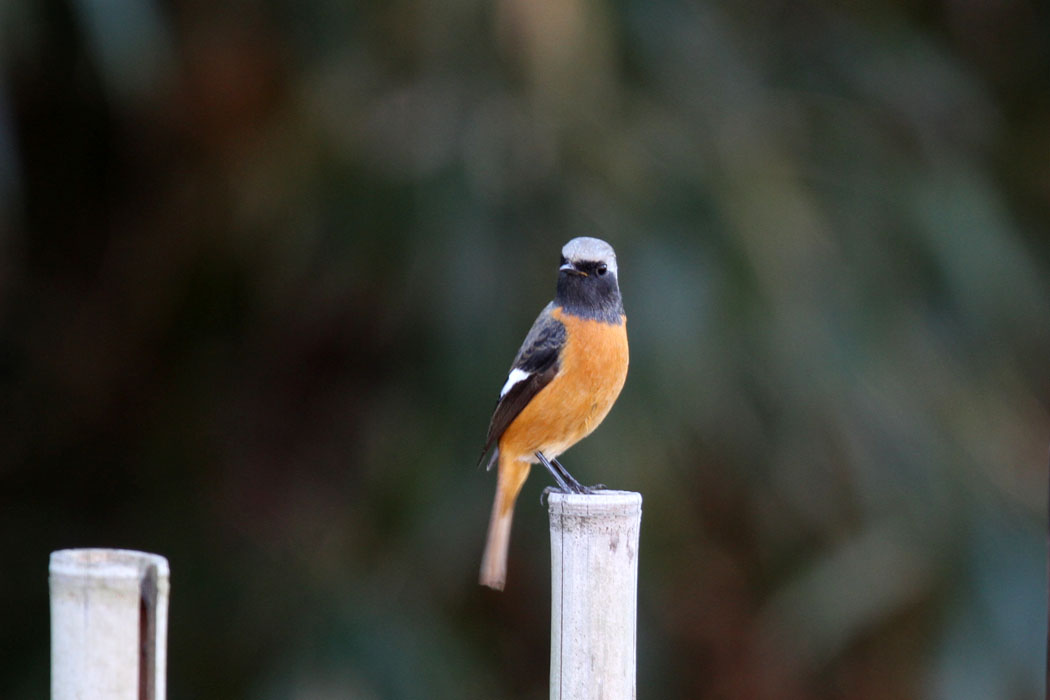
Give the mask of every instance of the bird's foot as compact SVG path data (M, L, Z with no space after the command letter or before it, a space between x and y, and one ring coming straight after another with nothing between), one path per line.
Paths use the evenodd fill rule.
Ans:
M548 487L541 497L541 505L548 494L556 490L566 493L582 494L589 495L606 488L604 484L598 484L591 486L584 486L570 474L566 468L556 459L548 459L542 452L538 451L534 454L550 473L558 485L558 488Z
M569 493L575 492L570 483L566 478L566 475L572 482L576 481L562 469L564 468L559 469L554 466L558 462L553 459L554 465L542 452L538 451L534 454L548 471L557 483L559 488L562 492Z

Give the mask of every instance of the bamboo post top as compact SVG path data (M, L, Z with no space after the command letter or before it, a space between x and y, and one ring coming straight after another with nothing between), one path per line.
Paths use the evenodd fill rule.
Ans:
M51 614L51 700L164 700L166 695L166 640L170 572L166 557L154 554L120 549L75 549L54 551L50 556L49 575Z
M153 568L159 584L162 580L166 586L170 573L167 559L160 555L131 550L88 548L86 549L68 549L55 551L50 554L49 572L52 577L62 577L96 579L117 582L126 580L137 584Z
M628 491L602 490L589 494L578 494L553 491L548 495L549 510L552 515L574 515L596 517L633 517L641 511L642 497L640 493Z

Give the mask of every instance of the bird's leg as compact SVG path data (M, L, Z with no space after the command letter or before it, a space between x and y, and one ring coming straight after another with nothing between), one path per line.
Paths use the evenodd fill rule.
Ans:
M564 467L558 470L542 452L538 451L534 453L539 460L550 473L562 491L566 493L581 493L578 489L579 483L564 471ZM566 475L571 480L576 488L570 485L566 479Z
M588 494L592 494L598 491L606 489L605 484L596 484L589 486L585 486L579 483L557 459L552 459L553 465L560 470L572 487L579 489L579 493Z
M553 465L562 475L575 493L586 494L592 493L592 489L583 485L575 479L561 463L556 458L551 460Z
M605 484L598 484L591 486L584 486L569 473L567 469L555 458L548 459L542 452L537 451L535 454L540 461L548 470L557 483L561 491L565 493L590 494L605 488ZM542 504L551 491L555 491L554 487L546 487L542 493L540 500Z

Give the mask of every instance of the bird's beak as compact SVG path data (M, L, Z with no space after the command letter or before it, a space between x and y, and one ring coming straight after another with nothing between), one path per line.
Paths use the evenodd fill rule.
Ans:
M576 268L570 263L564 263L558 270L585 277L587 277L586 273Z

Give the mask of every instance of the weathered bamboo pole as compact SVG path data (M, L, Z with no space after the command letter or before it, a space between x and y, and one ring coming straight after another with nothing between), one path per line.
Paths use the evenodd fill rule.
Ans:
M51 644L51 700L166 700L166 648L169 578L168 562L163 556L127 550L105 549L72 549L53 552L50 558Z
M638 550L642 497L636 492L602 491L589 495L550 493L549 501L552 565L551 700L633 700L636 696L636 634Z

